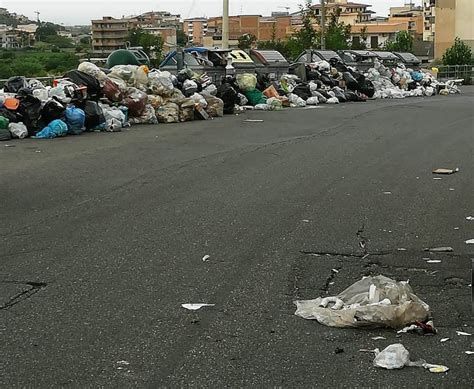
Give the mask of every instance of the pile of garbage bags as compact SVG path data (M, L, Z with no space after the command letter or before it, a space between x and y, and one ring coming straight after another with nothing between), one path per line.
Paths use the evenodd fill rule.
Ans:
M21 76L9 78L0 93L0 140L31 137L40 139L82 134L86 131L116 132L135 124L175 123L207 119L240 112L247 109L278 111L286 107L302 107L321 104L337 104L349 102L363 102L373 98L403 98L413 96L432 96L439 93L446 95L460 92L454 84L441 85L429 72L408 70L402 65L390 70L378 62L364 74L336 60L311 63L306 68L306 82L293 75L284 75L277 81L272 81L266 76L250 74L240 74L235 77L224 77L220 85L216 86L206 74L198 74L190 69L185 69L174 75L166 71L150 70L146 66L120 65L104 71L90 62L82 62L76 70L72 70L55 80L52 86L46 86L38 80L28 80Z
M53 86L46 86L38 80L28 80L21 76L9 78L0 94L0 140L31 137L37 139L62 137L68 135L79 135L86 131L109 132L116 132L135 124L175 123L224 116L224 102L217 97L217 88L206 75L199 75L189 70L182 71L176 76L157 70L150 70L145 66L119 65L106 72L91 63L85 62L80 64L77 70L72 70L54 81Z

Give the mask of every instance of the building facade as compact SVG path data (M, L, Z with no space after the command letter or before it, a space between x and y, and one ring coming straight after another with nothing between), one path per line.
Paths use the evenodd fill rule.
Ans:
M167 12L148 12L137 16L130 16L118 19L108 16L106 16L99 20L92 20L92 50L95 55L107 55L116 50L125 48L129 33L132 28L140 27L150 34L162 37L164 44L164 51L166 52L175 48L177 43L177 29L183 28L178 15L173 15Z
M97 55L101 54L103 55L107 55L116 50L124 48L128 37L129 30L133 25L133 20L128 18L116 19L110 16L106 16L99 20L92 20L92 52Z
M185 19L183 23L183 30L188 40L188 45L199 46L203 46L203 37L207 34L208 30L208 18L191 18L189 19Z
M436 11L436 0L423 0L423 10L424 22L423 41L429 41L434 42L435 38Z
M260 15L239 15L239 16L229 16L229 45L233 47L237 46L239 38L246 34L255 36L258 41L285 40L292 34L292 16L288 15L267 17L263 17ZM208 32L203 39L204 46L217 47L222 47L222 16L208 19Z
M434 34L435 44L435 58L442 58L445 51L453 45L456 37L458 37L474 50L474 30L473 26L474 14L474 1L470 0L436 0L435 7L436 23L436 30Z

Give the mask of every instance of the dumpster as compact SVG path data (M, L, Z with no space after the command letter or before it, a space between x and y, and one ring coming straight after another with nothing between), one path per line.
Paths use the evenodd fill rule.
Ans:
M402 63L407 67L414 69L419 69L421 65L421 60L414 55L415 54L404 52L395 52L394 54L399 58L401 63Z
M348 66L354 67L362 71L366 71L374 66L375 60L379 58L374 52L363 50L339 50L338 53L346 64Z
M256 65L256 71L258 75L266 75L272 80L279 80L283 74L289 73L289 63L281 53L275 50L264 50L252 49L250 51L250 55Z
M254 74L256 71L256 64L249 55L245 51L241 50L233 50L230 52L230 56L232 59L232 66L234 67L236 75L237 74L249 73Z
M373 51L373 53L377 55L378 59L387 67L396 67L397 65L400 61L399 57L394 54L394 53L386 51Z
M199 74L206 73L215 84L220 84L222 77L226 75L227 58L230 54L232 50L226 50L200 47L184 48L183 59L184 68L188 68ZM172 50L160 64L160 70L169 72L176 75L178 73L177 64L177 52Z

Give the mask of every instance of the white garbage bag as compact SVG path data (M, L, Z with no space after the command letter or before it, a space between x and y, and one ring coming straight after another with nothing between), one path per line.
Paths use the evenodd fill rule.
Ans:
M326 104L339 104L339 100L335 97L332 97L326 100Z
M160 72L162 71L153 71L148 74L149 88L153 94L166 97L173 95L174 91L173 79L171 74L166 71Z
M318 97L314 96L309 98L308 98L306 102L307 105L317 105L319 104L319 100Z
M423 367L433 373L443 373L449 371L448 367L441 365L428 364L425 360L411 361L409 351L401 344L391 344L382 351L378 349L373 350L375 353L374 366L390 370L401 369L406 366L411 367Z
M28 132L27 128L25 124L21 122L17 123L10 123L8 127L9 130L13 138L17 138L22 139L26 138L28 136Z
M247 73L243 73L245 74L238 74L236 78L237 83L241 91L246 92L254 90L256 88L257 80L256 76L253 74Z
M78 70L91 76L95 78L99 81L102 86L103 84L107 78L106 74L96 65L92 63L88 62L83 62L78 65Z
M298 107L304 107L307 105L306 101L297 95L292 93L291 93L287 95L289 96L288 97L290 104L292 104Z
M389 327L397 329L402 328L417 321L425 321L430 315L430 307L415 295L408 282L399 282L380 275L375 277L365 277L351 286L335 297L319 298L313 300L295 301L297 308L295 315L308 319L316 320L320 323L332 327L364 327L368 328ZM328 306L333 302L337 306Z

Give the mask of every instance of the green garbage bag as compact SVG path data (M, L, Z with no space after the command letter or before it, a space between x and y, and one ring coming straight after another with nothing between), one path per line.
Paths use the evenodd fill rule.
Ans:
M0 128L0 141L7 141L12 139L12 137L10 131L7 129Z
M0 129L8 129L9 124L9 120L3 116L0 116Z
M256 89L254 89L249 91L245 92L245 95L249 101L249 104L254 106L260 104L264 104L268 103L266 98L262 92Z

